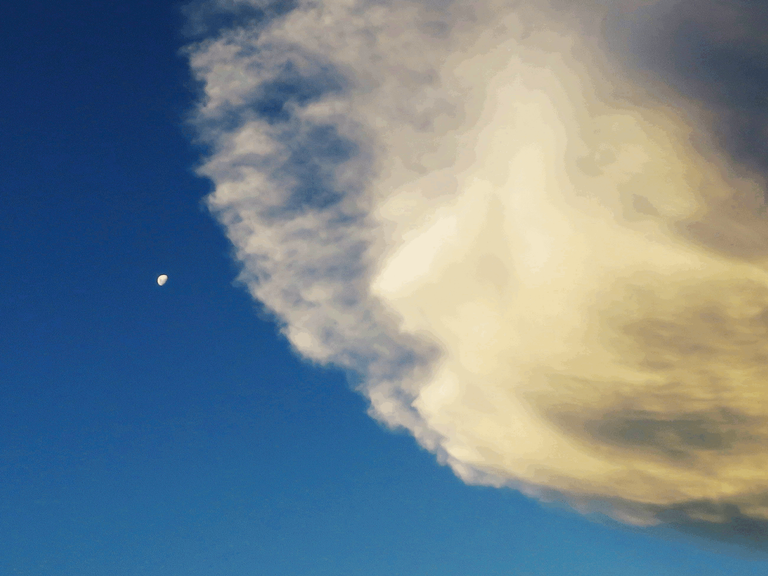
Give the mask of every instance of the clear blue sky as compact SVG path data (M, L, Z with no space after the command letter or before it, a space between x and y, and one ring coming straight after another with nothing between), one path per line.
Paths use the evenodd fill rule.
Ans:
M178 4L133 0L120 2L7 2L0 14L0 68L3 72L0 135L0 576L165 576L402 575L521 576L764 575L766 562L706 551L702 545L618 529L546 507L511 490L467 486L407 434L389 432L366 414L367 400L349 389L343 374L299 361L272 323L261 319L249 294L233 282L238 270L223 232L201 203L212 186L192 173L201 159L182 120L196 98L188 64L177 52L185 43ZM154 280L163 272L171 278L161 289Z

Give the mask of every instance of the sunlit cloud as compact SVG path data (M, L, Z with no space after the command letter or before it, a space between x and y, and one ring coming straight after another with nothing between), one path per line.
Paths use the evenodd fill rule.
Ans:
M758 53L762 42L746 12L712 3L636 2L379 2L352 1L296 2L291 10L269 9L269 3L231 2L208 5L209 12L249 13L188 48L191 67L205 90L192 121L210 151L199 171L216 185L207 202L231 239L250 293L274 316L291 345L305 358L350 369L375 418L393 428L404 428L467 483L512 487L545 499L562 499L583 512L599 511L628 524L707 523L722 527L737 518L768 522L768 223L764 203L765 183L754 156L727 151L718 123L729 111L704 82L652 65L655 49L673 36L670 26L711 24L717 42L749 41Z

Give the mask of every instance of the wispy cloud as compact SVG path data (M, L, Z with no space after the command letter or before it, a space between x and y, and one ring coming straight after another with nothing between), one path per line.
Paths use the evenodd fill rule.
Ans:
M699 71L675 69L675 62L695 61L676 32L701 33L700 57L718 55L703 44L747 47L755 65L765 54L766 44L753 24L766 16L743 3L603 2L298 1L287 11L264 2L231 1L209 4L206 13L246 14L188 49L192 68L206 90L193 121L211 151L199 171L216 185L207 202L233 243L249 291L274 315L291 344L306 358L351 369L371 404L370 414L391 427L404 427L468 483L510 486L544 498L563 498L579 509L601 511L624 522L732 525L736 517L759 526L768 519L768 229L759 151L721 120L737 118L764 127L762 109L739 107L722 90L730 81L706 77L717 66L701 63Z

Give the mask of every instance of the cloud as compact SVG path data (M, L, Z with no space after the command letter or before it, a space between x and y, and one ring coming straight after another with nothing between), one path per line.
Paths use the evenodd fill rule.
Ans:
M547 500L563 500L584 512L597 511L633 525L711 526L710 534L721 535L734 526L762 526L768 519L768 294L768 220L764 203L766 155L756 135L766 126L758 82L748 85L749 99L738 91L744 75L724 76L722 58L744 58L754 72L765 69L768 46L755 23L768 20L752 3L688 2L565 2L356 0L298 1L288 11L267 3L230 0L196 8L198 30L206 13L248 14L187 48L191 66L205 91L192 120L210 153L198 172L216 185L207 203L223 226L242 265L241 279L275 319L296 351L309 360L347 368L370 403L370 414L392 428L404 428L467 483L512 487ZM684 28L699 44L676 36Z

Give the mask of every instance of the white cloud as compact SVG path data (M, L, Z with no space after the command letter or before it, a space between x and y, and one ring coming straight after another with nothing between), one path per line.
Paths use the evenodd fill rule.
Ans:
M189 49L191 65L206 91L195 118L201 135L213 148L200 172L216 184L208 202L236 248L250 292L276 316L293 346L306 358L357 370L373 416L393 427L404 427L467 482L512 486L543 498L563 497L581 510L602 510L625 522L648 525L669 518L723 522L738 514L767 521L768 367L768 221L763 213L761 177L735 165L713 142L713 114L608 52L595 23L631 17L642 3L563 3L485 1L475 3L333 0L298 3L295 9L270 20L233 27ZM729 39L741 20L728 18Z

